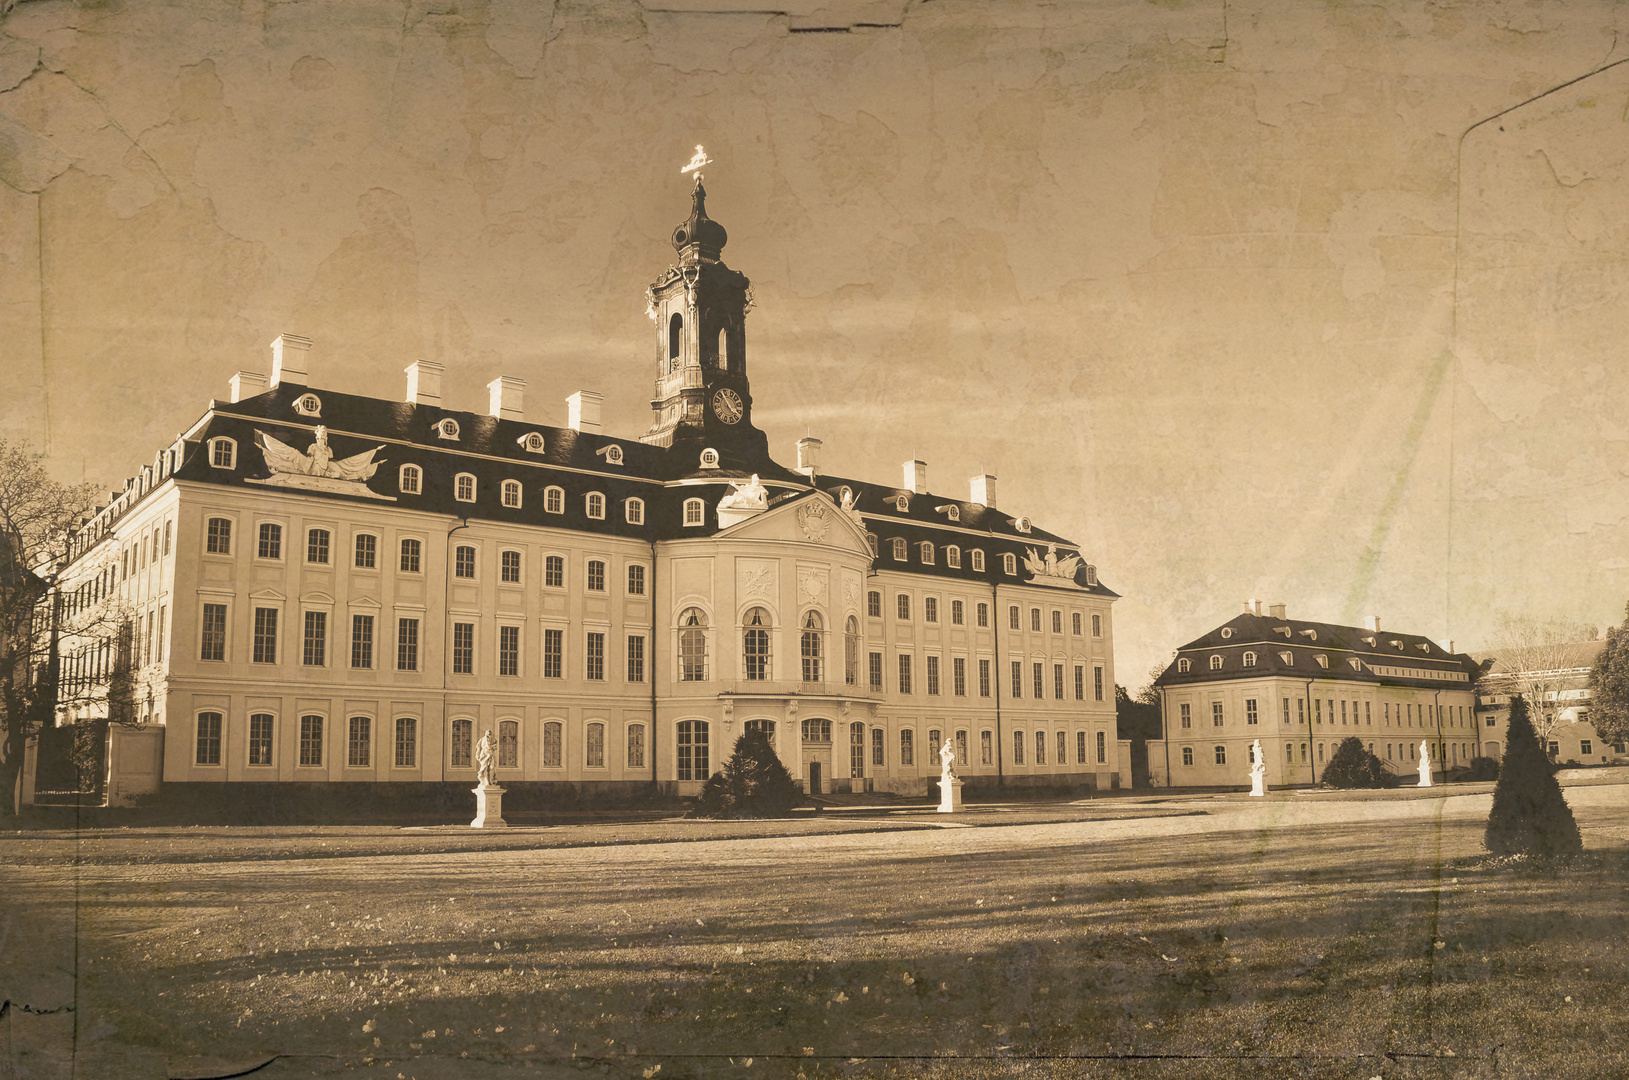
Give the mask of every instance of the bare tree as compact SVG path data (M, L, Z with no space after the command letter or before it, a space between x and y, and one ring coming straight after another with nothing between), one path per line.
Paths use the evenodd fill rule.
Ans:
M56 576L66 561L69 532L91 506L91 487L64 485L50 478L39 457L25 447L0 439L0 789L7 812L15 815L20 809L23 757L30 739L53 719L53 709L66 701L97 695L106 703L106 687L75 687L63 693L55 660L59 643L66 634L84 642L114 639L124 621L110 602L69 613L55 589Z
M1559 618L1544 619L1507 613L1500 615L1492 645L1496 665L1483 682L1489 692L1523 696L1528 704L1529 718L1541 744L1547 743L1566 709L1575 703L1567 695L1585 686L1591 664L1587 646L1597 635L1596 627Z

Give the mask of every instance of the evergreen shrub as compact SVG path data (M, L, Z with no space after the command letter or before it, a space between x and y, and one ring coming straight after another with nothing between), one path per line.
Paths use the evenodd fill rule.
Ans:
M691 816L713 818L763 818L788 816L793 808L803 801L803 794L798 784L776 755L767 735L760 730L748 730L739 738L731 755L722 768L707 780Z
M1346 789L1363 788L1384 788L1397 786L1397 779L1373 753L1368 751L1360 738L1351 735L1340 743L1323 772L1322 783L1329 787Z
M1581 836L1574 817L1529 719L1525 698L1517 696L1511 699L1505 754L1500 769L1483 843L1495 855L1555 856L1579 853L1582 849Z

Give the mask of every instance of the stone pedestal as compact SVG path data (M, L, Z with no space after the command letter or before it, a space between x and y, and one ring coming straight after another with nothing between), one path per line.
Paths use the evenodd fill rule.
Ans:
M1428 788L1432 786L1432 775L1429 767L1422 767L1419 771L1419 780L1417 786L1423 788Z
M941 801L938 809L938 813L951 813L963 811L961 790L963 783L959 778L952 778L948 782L941 778L939 783L941 790Z
M1251 773L1252 784L1252 788L1249 794L1252 797L1264 797L1266 793L1265 791L1264 776L1262 772L1257 771Z
M483 786L472 789L476 797L476 815L469 826L473 828L498 828L507 827L507 823L501 815L502 797L506 789L499 786Z

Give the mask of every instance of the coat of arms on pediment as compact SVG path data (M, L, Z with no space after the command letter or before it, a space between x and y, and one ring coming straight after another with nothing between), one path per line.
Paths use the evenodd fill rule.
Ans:
M381 463L373 460L375 454L385 448L383 444L359 454L336 460L328 443L326 427L318 426L311 447L303 451L257 429L254 442L261 448L270 476L262 479L246 478L247 483L349 495L386 501L395 501L394 497L378 494L368 489L365 482L373 476Z
M832 523L832 512L822 500L816 498L807 500L797 508L796 515L797 523L804 536L812 542L819 542L826 539Z

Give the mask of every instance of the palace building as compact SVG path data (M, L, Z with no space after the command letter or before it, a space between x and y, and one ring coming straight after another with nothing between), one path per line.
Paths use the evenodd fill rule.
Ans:
M173 785L473 785L475 742L494 731L499 783L524 792L695 794L748 727L765 728L784 763L813 792L869 790L933 794L942 740L953 740L966 782L1112 787L1127 773L1127 752L1114 736L1112 593L1077 546L997 506L995 477L976 476L963 497L932 493L919 460L892 483L822 473L817 439L799 441L793 468L776 463L755 424L746 318L753 303L748 279L722 262L726 230L708 216L698 178L689 215L671 235L677 258L644 294L655 329L651 426L640 435L601 431L598 393L572 393L564 428L528 421L522 380L494 378L486 412L456 410L441 398L442 367L422 360L407 367L403 395L390 399L337 390L308 341L285 333L273 343L270 377L248 372L80 527L55 586L62 611L116 604L127 631L114 643L62 637L58 677L73 702L113 685L138 724L110 728L110 800ZM63 707L61 722L96 718L107 710Z
M1465 765L1479 752L1475 686L1484 666L1465 654L1453 652L1426 637L1381 629L1377 618L1364 628L1289 619L1284 606L1247 601L1244 612L1183 647L1154 683L1161 695L1165 740L1149 742L1149 766L1158 784L1177 787L1249 785L1253 743L1260 740L1269 787L1318 784L1324 765L1344 738L1354 736L1399 776L1418 773L1421 742L1428 743L1435 772Z

